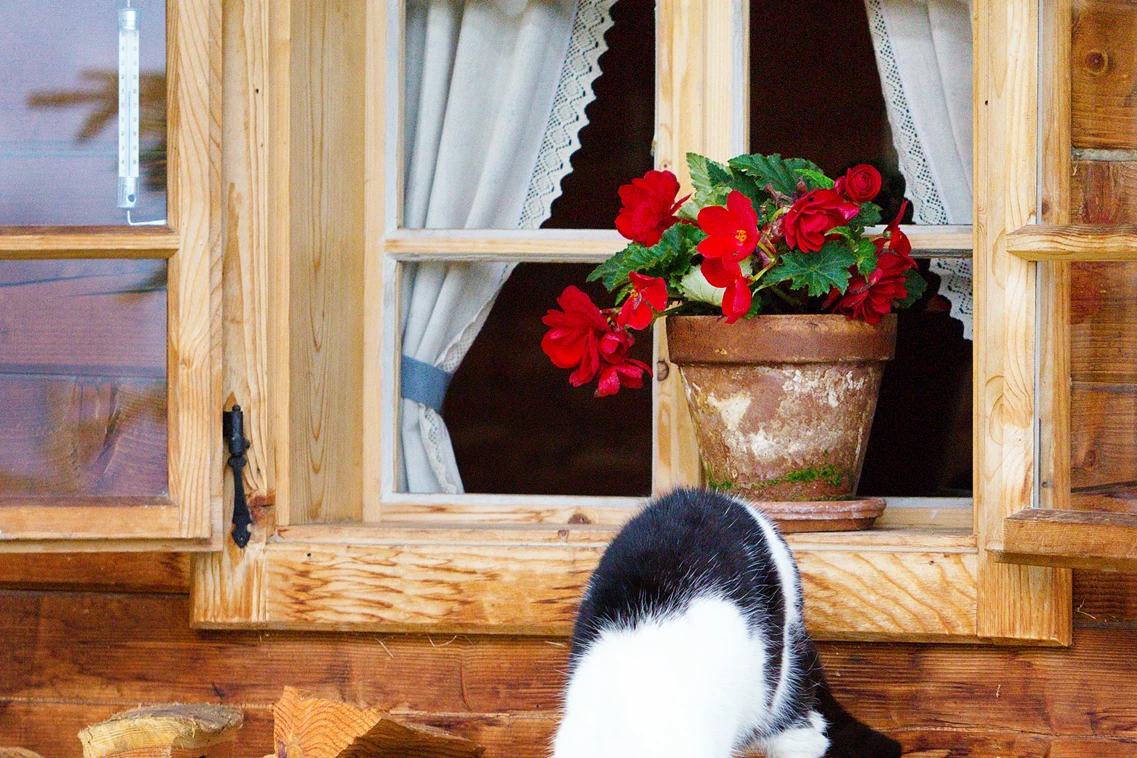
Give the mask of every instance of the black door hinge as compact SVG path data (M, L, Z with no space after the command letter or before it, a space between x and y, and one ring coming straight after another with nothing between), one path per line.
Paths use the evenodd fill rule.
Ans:
M251 445L250 441L245 438L243 430L243 413L239 405L234 405L231 411L223 412L223 433L229 454L227 464L232 470L234 482L234 504L231 534L238 547L245 548L251 536L252 519L247 503L244 488L242 471L247 462L246 453Z

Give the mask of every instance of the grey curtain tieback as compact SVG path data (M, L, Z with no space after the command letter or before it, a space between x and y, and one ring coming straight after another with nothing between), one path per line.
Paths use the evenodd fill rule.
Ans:
M401 394L402 398L419 403L441 414L444 398L453 375L435 366L406 355L401 355Z

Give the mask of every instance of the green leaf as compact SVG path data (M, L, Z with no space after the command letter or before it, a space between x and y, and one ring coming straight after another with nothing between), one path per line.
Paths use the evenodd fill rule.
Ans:
M856 226L862 228L875 225L881 223L881 211L880 207L870 202L862 203L859 214L850 222L850 226Z
M601 280L611 293L629 280L629 272L634 271L649 276L658 276L670 281L672 274L689 267L691 259L695 253L695 246L707 236L699 228L688 224L677 223L664 232L659 243L650 248L634 243L599 265L588 277L588 281Z
M816 189L820 188L829 189L833 187L835 183L834 181L821 172L810 169L804 169L797 172L806 182L809 189Z
M927 282L917 269L909 269L906 273L906 277L905 286L908 294L906 298L894 300L892 304L894 308L905 308L909 307L919 300L925 294L927 287Z
M819 252L803 252L795 251L785 254L779 264L770 273L773 282L790 280L794 289L806 289L809 295L816 297L828 294L831 288L835 287L843 292L847 286L851 275L849 269L858 263L856 257L842 241L827 242Z
M695 153L687 153L687 161L695 192L691 200L683 208L691 207L686 215L694 219L699 209L711 205L723 205L730 190L728 184L733 177L726 166Z
M769 185L777 192L790 197L797 191L798 182L804 172L815 172L823 176L825 175L817 165L807 160L798 158L782 159L778 153L767 156L755 154L739 156L728 161L730 168L754 179L757 185L764 190Z
M858 272L863 276L868 276L875 268L877 264L876 246L871 240L865 239L861 239L856 242L856 247L853 252L857 260Z

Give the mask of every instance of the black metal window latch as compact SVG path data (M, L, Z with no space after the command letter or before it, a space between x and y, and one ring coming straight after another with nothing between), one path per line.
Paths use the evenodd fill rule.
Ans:
M247 462L246 453L251 445L250 441L245 438L243 428L243 413L239 405L234 405L231 411L223 412L223 433L229 453L227 464L232 470L234 482L234 504L231 535L238 547L245 548L251 536L252 519L247 503L244 488L242 471Z

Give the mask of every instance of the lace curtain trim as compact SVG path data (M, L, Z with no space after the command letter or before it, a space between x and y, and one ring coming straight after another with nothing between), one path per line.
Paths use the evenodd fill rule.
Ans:
M908 194L914 205L914 221L921 224L940 225L948 223L947 213L941 200L905 94L895 53L888 32L882 0L865 0L890 124L899 156L900 169L908 184ZM930 270L942 279L939 291L951 304L951 315L963 322L965 339L972 339L972 263L966 260L934 259L930 263Z

